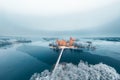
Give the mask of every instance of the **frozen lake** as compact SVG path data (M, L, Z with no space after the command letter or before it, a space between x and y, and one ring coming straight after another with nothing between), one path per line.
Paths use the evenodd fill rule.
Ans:
M1 48L0 51L0 80L29 80L34 73L40 73L47 69L47 70L52 71L57 60L58 56L60 52L54 51L51 49L49 49L48 45L50 41L48 39L48 41L40 39L40 40L33 41L32 43L22 44L17 44L11 47L7 48ZM85 52L75 51L65 50L62 57L60 61L61 64L70 63L75 64L73 65L78 65L81 60L88 63L89 64L95 65L101 63L102 61L102 63L112 67L118 72L114 73L116 74L120 73L120 42L107 41L101 40L96 40L90 39L93 43L93 45L95 45L97 49L95 51L89 52Z

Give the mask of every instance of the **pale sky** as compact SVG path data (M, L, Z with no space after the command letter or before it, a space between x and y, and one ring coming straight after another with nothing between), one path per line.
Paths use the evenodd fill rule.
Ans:
M120 2L120 0L2 0L1 4L0 4L3 10L7 11L5 12L17 13L15 14L31 15L39 15L46 16L59 15L63 15L73 13L78 13L83 12L81 13L87 12L91 10L98 9L102 7L109 6L114 4Z
M115 23L116 20L120 20L120 0L0 0L0 33L1 35L8 34L18 34L23 32L25 35L28 31L28 33L32 32L31 33L38 31L77 31L75 30L84 31L88 31L92 29L93 29L93 31L100 29L108 29L108 26L110 26L110 30L111 29L114 27L112 26L108 25L113 22ZM117 28L120 29L118 26L120 26L118 23Z

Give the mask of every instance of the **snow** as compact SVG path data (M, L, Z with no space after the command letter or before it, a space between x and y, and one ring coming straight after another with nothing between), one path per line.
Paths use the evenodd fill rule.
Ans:
M64 64L59 64L54 74L53 74L47 70L44 71L40 73L36 73L32 76L30 80L120 80L120 74L117 73L115 69L105 64L101 63L95 65L91 65L83 62L81 61L78 65L74 65L70 63L67 63L63 65Z

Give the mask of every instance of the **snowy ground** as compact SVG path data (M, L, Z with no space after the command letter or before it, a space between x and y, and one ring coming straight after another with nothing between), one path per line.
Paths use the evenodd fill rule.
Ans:
M46 70L40 74L39 73L35 73L31 78L30 80L120 80L120 76L116 71L115 69L107 65L101 63L94 65L88 65L87 63L81 62L77 65L77 66L70 63L65 64L67 65L62 65L60 64L57 68L56 72L54 74Z

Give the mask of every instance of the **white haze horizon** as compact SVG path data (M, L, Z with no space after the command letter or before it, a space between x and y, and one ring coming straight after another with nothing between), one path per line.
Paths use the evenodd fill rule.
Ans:
M78 34L82 35L103 36L120 36L120 31L119 33L120 26L120 22L119 24L120 18L120 0L62 0L58 1L54 0L43 0L45 1L39 0L1 0L0 3L0 35L51 35L57 35L55 34L63 35L63 33L70 35L74 34L74 35Z

